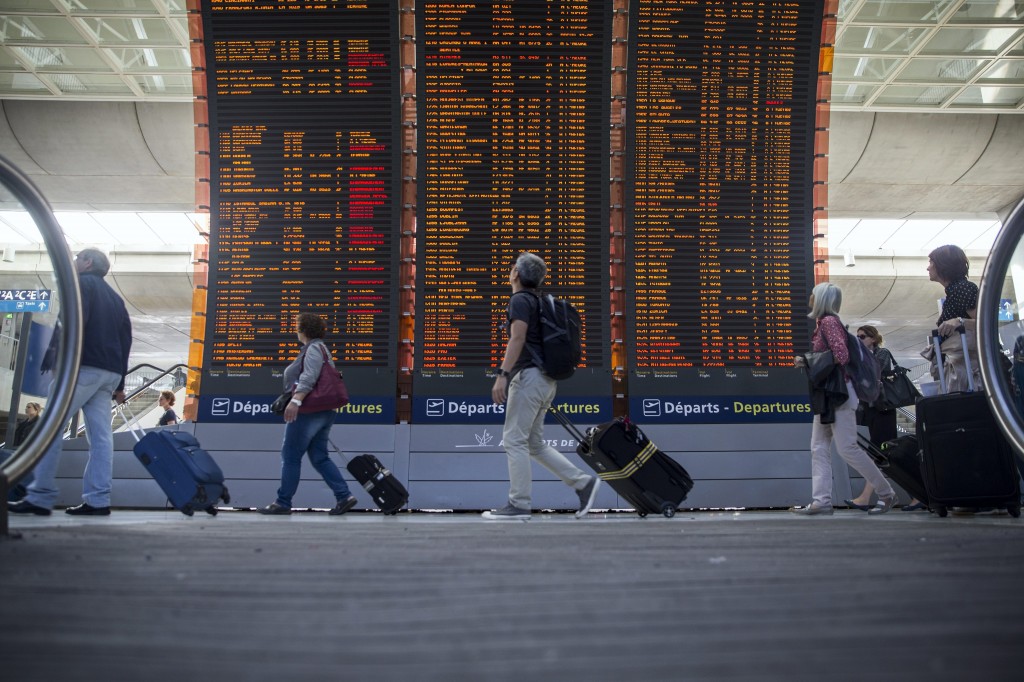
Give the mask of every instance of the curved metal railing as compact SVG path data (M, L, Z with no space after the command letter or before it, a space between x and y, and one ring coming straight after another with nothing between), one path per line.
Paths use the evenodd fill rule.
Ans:
M0 155L0 182L21 204L31 216L40 232L51 259L61 303L59 317L61 324L60 341L62 351L54 371L53 390L47 400L52 409L45 410L38 423L26 439L9 459L0 464L0 489L3 493L0 509L0 537L8 533L6 494L10 484L18 481L35 465L66 422L79 368L82 342L81 300L77 273L72 255L61 229L43 195L28 178L7 159Z
M1018 456L1024 458L1024 425L1014 406L1013 391L1002 368L1001 352L999 338L998 314L1005 278L1010 268L1011 262L1024 235L1024 200L1021 200L1005 222L995 241L983 274L978 307L978 343L979 363L986 394L1001 427L1014 446Z

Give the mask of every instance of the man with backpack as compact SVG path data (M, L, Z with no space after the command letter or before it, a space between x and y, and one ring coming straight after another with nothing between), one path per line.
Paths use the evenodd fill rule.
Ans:
M483 512L483 518L494 520L527 520L531 518L531 497L532 481L531 458L535 459L578 493L580 505L575 517L580 518L590 511L600 485L600 479L579 469L557 450L546 443L543 432L545 416L556 395L557 381L544 371L544 336L541 308L544 302L537 289L546 277L547 269L545 262L535 254L526 252L520 254L511 270L509 278L513 293L509 302L507 323L508 339L503 360L492 388L492 398L496 404L506 403L503 443L508 459L510 488L508 504L504 508Z

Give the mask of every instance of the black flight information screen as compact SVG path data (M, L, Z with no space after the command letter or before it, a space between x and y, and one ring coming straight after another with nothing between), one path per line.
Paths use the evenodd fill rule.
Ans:
M330 1L303 3L280 0L204 0L202 7L210 129L211 203L210 276L199 417L212 421L280 420L269 413L269 403L282 389L282 372L300 350L293 327L296 313L313 312L327 320L326 340L346 378L354 401L339 412L339 420L393 423L395 408L397 225L395 198L400 156L398 130L397 13L391 3Z
M631 351L630 411L640 419L670 422L807 421L806 380L792 368L793 355L809 350L807 302L812 284L812 202L815 98L823 3L785 0L695 2L682 0L635 0L630 6L629 104L632 112L627 155L627 247L632 273L627 297L633 320L628 326Z
M417 423L502 421L504 407L491 403L489 369L500 365L507 337L503 328L510 291L509 272L517 254L533 251L548 261L550 271L543 289L571 301L584 319L584 362L572 378L559 384L558 404L593 421L611 417L611 382L608 364L608 242L611 3L594 0L417 2L417 115L421 143L418 158L416 320L413 412Z

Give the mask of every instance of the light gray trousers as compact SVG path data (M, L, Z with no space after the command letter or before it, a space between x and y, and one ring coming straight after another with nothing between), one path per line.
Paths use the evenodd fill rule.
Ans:
M821 424L819 414L814 417L810 444L812 464L812 490L813 504L817 506L827 506L832 504L832 473L831 442L835 441L837 450L843 460L863 476L866 481L871 484L880 497L887 497L894 494L893 488L864 450L857 443L856 409L858 402L853 385L847 380L847 388L850 398L835 410L835 422L831 424Z
M556 395L557 382L543 374L538 368L530 367L518 373L510 383L508 390L503 438L503 444L508 457L510 485L509 501L515 506L522 509L531 509L532 474L531 467L531 457L571 487L581 491L592 477L572 464L565 456L545 442L543 433L545 416Z

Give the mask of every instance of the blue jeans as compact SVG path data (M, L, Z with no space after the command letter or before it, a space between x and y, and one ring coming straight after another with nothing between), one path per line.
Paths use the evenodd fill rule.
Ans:
M329 458L328 444L329 434L336 415L333 410L301 414L294 421L286 425L281 455L282 463L281 486L278 491L276 503L284 507L291 508L292 499L298 487L300 479L302 456L308 452L309 460L335 495L338 501L345 500L352 495L348 486L336 465Z
M93 507L109 507L112 477L113 441L111 430L112 395L122 378L117 373L90 366L81 366L72 396L69 415L73 415L80 409L83 413L89 446L89 456L83 476L83 501ZM63 441L59 433L33 471L34 479L29 486L25 499L34 505L49 509L56 503L59 493L56 482L56 474L61 458Z

